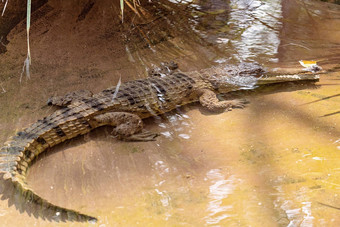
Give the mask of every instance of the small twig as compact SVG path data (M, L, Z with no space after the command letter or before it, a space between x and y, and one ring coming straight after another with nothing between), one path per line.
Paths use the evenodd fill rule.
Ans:
M129 6L131 10L133 10L135 14L137 14L140 18L141 16L137 10L136 7L135 7L132 5L131 4L128 0L123 1Z
M6 93L6 91L2 85L0 83L0 85L2 89L2 93L1 91L2 95L4 93Z
M150 47L152 46L151 42L143 31L142 29L137 26L136 27L142 35Z
M253 19L258 21L263 25L269 28L270 29L271 29L275 31L279 30L271 26L267 23L261 20L255 16L250 14L249 16L253 18Z
M310 19L310 20L314 22L315 25L315 20L311 14L310 11L307 6L305 2L306 1L302 1L300 0L301 4L302 2L303 8L305 11L307 15Z
M330 205L319 202L318 201L319 204L327 207L335 209L340 210L340 207L337 207Z
M311 49L302 45L293 43L291 43L287 44L281 45L281 47L291 45L298 46L304 48L308 50L312 50Z
M340 114L340 111L335 111L337 112L334 112L320 116L321 117L326 117L338 114ZM338 209L340 209L339 207Z

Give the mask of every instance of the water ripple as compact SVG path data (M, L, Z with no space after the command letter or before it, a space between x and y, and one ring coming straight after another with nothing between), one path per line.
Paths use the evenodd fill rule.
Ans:
M217 169L211 169L206 175L206 179L211 182L209 189L209 194L208 196L209 200L207 209L208 215L204 218L206 223L210 225L219 223L223 220L229 217L234 216L229 213L234 207L231 205L223 205L223 200L227 198L231 194L232 194L235 188L235 177L231 176L225 180L225 176L221 172L221 170Z

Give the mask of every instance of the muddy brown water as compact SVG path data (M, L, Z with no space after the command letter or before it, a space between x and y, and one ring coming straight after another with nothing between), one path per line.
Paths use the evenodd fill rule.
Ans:
M84 17L85 2L81 1L63 1L51 0L32 15L31 40L32 57L31 78L19 81L23 63L26 57L25 22L19 23L8 35L7 52L0 55L0 128L0 140L5 141L18 130L53 112L53 108L45 106L48 97L79 89L87 89L97 92L117 83L120 77L125 81L146 77L146 69L165 61L177 61L182 71L191 71L225 62L256 61L264 65L268 70L286 72L301 70L298 60L316 60L327 72L316 86L295 85L241 94L251 102L246 108L219 114L211 114L195 104L184 107L155 119L146 119L145 128L162 134L155 142L122 142L112 137L110 127L99 128L88 134L55 147L44 154L29 168L28 181L37 194L60 206L70 208L98 217L99 221L93 226L339 226L340 193L340 72L340 9L338 5L315 1L281 1L233 0L187 1L181 4L174 1L150 4L146 3L138 11L140 17L127 8L124 25L120 23L118 2L97 1ZM88 226L74 222L52 222L39 217L40 210L27 204L13 204L14 199L0 199L0 226ZM1 180L0 191L6 195L10 194Z

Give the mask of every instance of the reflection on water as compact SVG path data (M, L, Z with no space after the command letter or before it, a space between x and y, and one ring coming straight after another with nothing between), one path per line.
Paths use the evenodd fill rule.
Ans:
M262 61L257 58L262 58L271 61L276 62L279 60L274 56L276 56L280 42L279 33L281 26L282 13L281 10L281 1L277 0L264 2L259 0L244 0L240 1L232 0L231 2L232 8L228 25L232 27L230 33L236 35L233 37L240 36L234 39L230 42L237 51L237 57L242 61L251 59L255 59L258 61Z
M277 0L264 2L259 0L245 0L239 1L235 0L227 1L203 1L201 5L190 5L198 12L205 12L205 14L197 13L194 22L194 30L207 41L218 45L222 51L238 61L244 61L255 60L259 62L265 61L277 62L278 60L276 56L278 52L278 48L280 43L279 33L282 26L282 20L281 1ZM214 61L220 63L227 61L229 58L221 57Z
M1 209L0 212L0 217L3 216L4 216L8 213L5 209Z
M338 145L337 148L338 150L340 150L340 139L337 140L334 142L334 144ZM339 144L339 145L338 144Z
M281 209L285 211L288 221L289 219L289 223L287 226L291 227L298 226L308 227L309 226L313 226L313 221L316 217L313 217L311 207L312 203L308 197L308 189L304 188L299 189L298 191L294 192L294 195L290 195L290 197L286 197L285 198L286 194L284 190L283 191L281 186L275 187L278 192L276 195L277 197L276 201L273 202L278 205Z
M160 132L163 136L164 136L170 140L172 140L179 137L183 139L190 139L191 128L193 127L188 115L184 113L179 109L178 108L177 113L167 113L163 116L165 117L167 121L163 121L157 125L162 128Z
M232 196L235 186L235 177L231 176L226 179L219 169L211 169L206 175L206 180L210 182L208 198L209 200L207 210L208 215L204 219L208 225L214 225L219 224L222 220L232 216L233 205L223 205L223 200L227 198L228 196Z

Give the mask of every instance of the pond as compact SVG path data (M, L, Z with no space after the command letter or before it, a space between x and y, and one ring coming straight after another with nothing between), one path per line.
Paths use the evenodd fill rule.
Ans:
M89 89L95 93L118 83L147 77L147 70L164 62L175 61L183 72L199 70L223 63L236 64L243 61L261 63L269 72L284 73L303 71L300 60L315 60L323 69L319 82L314 86L299 85L277 86L252 92L234 93L224 98L242 97L251 102L244 108L213 115L197 104L184 106L163 115L145 120L145 129L161 134L154 142L127 142L118 140L111 135L112 127L102 127L56 146L39 156L28 172L28 182L37 194L55 204L98 217L98 223L56 222L44 218L44 210L29 203L19 204L5 181L0 180L0 222L5 226L187 226L340 226L340 167L340 5L318 1L279 0L267 1L254 0L160 1L141 1L141 6L125 5L124 22L121 22L119 1L64 1L50 0L33 12L30 34L32 60L29 79L21 73L27 50L25 20L15 26L8 35L5 53L0 54L0 140L5 141L16 132L55 111L54 107L45 106L48 97L82 89Z

